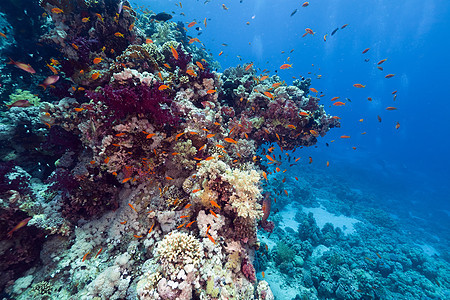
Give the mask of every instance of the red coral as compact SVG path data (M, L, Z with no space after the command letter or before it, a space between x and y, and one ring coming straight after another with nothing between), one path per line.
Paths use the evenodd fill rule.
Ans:
M256 282L256 274L254 266L249 262L248 258L244 258L242 261L241 265L241 269L243 273L248 280L253 283Z

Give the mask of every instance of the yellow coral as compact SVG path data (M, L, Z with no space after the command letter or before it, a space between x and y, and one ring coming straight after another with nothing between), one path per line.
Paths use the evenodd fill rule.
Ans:
M38 96L34 95L29 91L20 89L16 89L14 93L10 95L9 96L10 101L7 103L4 104L8 105L12 104L15 102L21 100L28 100L30 104L34 106L38 106L40 103L40 99Z

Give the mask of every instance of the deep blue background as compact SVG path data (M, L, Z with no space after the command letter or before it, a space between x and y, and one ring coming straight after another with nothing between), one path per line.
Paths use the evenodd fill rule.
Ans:
M342 117L342 128L333 130L318 143L319 148L301 149L298 155L314 157L314 167L325 168L325 161L331 161L330 171L340 175L350 172L362 182L373 182L380 185L380 192L390 193L396 187L398 201L408 203L415 200L421 209L450 209L449 117L450 101L449 92L450 80L449 71L450 1L424 0L395 1L389 0L324 0L310 1L309 7L301 7L302 2L290 0L254 0L212 1L206 4L201 0L182 1L183 9L175 5L178 1L141 1L134 2L156 12L164 11L168 12L175 11L174 21L190 22L197 19L204 32L198 37L221 64L223 69L241 63L254 62L256 67L276 71L288 83L292 82L292 76L312 76L312 86L326 95L321 102L329 113ZM331 106L330 99L335 96L351 98L351 103L341 107ZM288 70L279 70L280 65L287 62L288 56L294 68ZM376 63L385 58L384 71L377 70ZM307 27L311 28L316 34L301 37ZM348 23L348 28L338 30L334 36L329 36L333 30ZM367 88L359 89L353 87L353 83L363 83ZM188 29L188 35L197 36L195 27ZM386 106L397 106L398 111L385 111ZM398 90L398 97L394 103L391 92ZM387 73L394 73L395 77L388 79L383 78ZM352 137L344 141L338 137L345 134ZM202 24L205 17L209 18L207 28ZM324 34L328 34L327 42L322 41ZM395 130L397 120L401 125L400 129ZM371 49L365 54L361 53L366 47ZM222 9L222 2L227 6L229 10ZM381 115L382 123L378 122L377 115ZM289 17L296 8L298 13ZM368 97L374 98L372 102L367 101ZM329 147L323 146L333 140ZM187 17L178 14L183 11ZM323 78L315 79L320 74Z

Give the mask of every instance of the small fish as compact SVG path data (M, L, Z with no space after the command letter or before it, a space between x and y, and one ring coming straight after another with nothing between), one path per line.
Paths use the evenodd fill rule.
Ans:
M284 193L288 196L289 196L288 192L286 191L288 190L284 190Z
M211 209L209 210L212 215L217 218L218 218L217 214L213 211Z
M331 34L332 37L339 29L339 26L338 28L334 29Z
M83 256L82 261L83 263L85 261L87 257L90 253L90 251L88 252Z
M280 66L280 69L287 69L292 68L292 64L284 64Z
M314 130L310 130L310 132L313 136L318 137L319 135L319 133L318 132Z
M4 33L0 32L0 36L4 38L8 38L7 37Z
M162 85L157 89L161 91L169 88L170 87L166 85Z
M126 219L125 221L124 221L121 222L119 223L123 225L127 223Z
M341 97L334 97L329 101L335 101Z
M172 180L174 179L168 176L164 178L166 178L166 180Z
M296 8L290 15L290 17L291 17L296 14L297 10Z
M101 14L97 13L94 15L96 15L98 19L102 22L104 22L104 19Z
M215 245L216 243L212 236L207 233L208 234L206 234L211 241L211 243L212 241Z
M82 22L85 23L89 22L90 21L90 17L84 17L86 18L82 18Z
M213 207L216 207L220 209L222 208L213 200L210 200L210 202Z
M342 29L346 28L348 25L349 24L345 24L340 28Z
M220 56L223 54L223 51L222 51L217 55Z
M377 68L381 71L385 70L381 67L379 66L378 66Z
M336 106L342 106L346 104L344 102L336 101L338 102L334 102L333 105Z
M128 203L128 204L137 214L137 211L131 203Z
M302 7L307 7L309 4L309 2L304 2L302 5Z
M101 62L102 60L102 58L98 57L96 57L93 61L94 64L97 64Z
M308 28L306 28L305 31L309 34L314 35L314 33L312 29Z
M371 48L367 48L363 50L362 53L363 54L367 53L370 49Z
M225 141L229 143L232 143L237 144L237 141L233 140L235 139L228 138L224 138L224 142Z
M330 164L329 161L327 161L326 165L328 168Z
M228 9L225 5L226 4L222 4L222 8L225 10L229 10Z
M388 74L384 77L387 78L391 78L395 76L395 74Z
M387 107L386 110L392 111L393 110L397 110L397 108L395 107Z
M99 250L94 258L97 258L102 251L103 248L101 246L100 250Z
M323 38L323 39L326 43L327 37L327 35L329 34L325 34Z
M63 10L59 8L53 8L52 7L51 12L57 14L63 13Z
M187 26L189 28L194 26L198 23L195 21L190 22Z
M150 133L152 134L148 134L146 137L146 139L149 139L156 135L156 133Z
M291 125L287 125L288 128L293 129L295 130L296 128L296 126L289 124Z
M367 86L357 83L359 84L353 84L354 87L359 88L364 88Z
M31 65L15 61L10 58L10 62L7 64L12 64L16 66L18 68L29 73L34 74L37 72L31 67Z
M310 165L313 161L312 157L309 157L309 163Z
M270 98L270 99L274 99L273 93L272 95L271 93L266 91L265 93L264 91L264 95Z
M195 189L191 192L194 193L196 193L200 191L202 189Z
M303 111L298 114L301 116L309 116L309 114L305 112L303 112Z
M99 72L95 72L97 73L93 73L91 77L94 81L95 80L99 78L100 74Z
M113 34L115 35L113 36L124 38L124 34L120 33L121 32L117 32Z
M132 235L136 238L142 238L144 236L140 235Z
M381 123L382 120L380 116L378 115L377 114L377 118L380 123Z
M340 138L349 138L351 137L347 135L344 135L340 136Z
M396 129L399 129L400 128L400 124L397 120L397 122L395 126Z
M187 74L191 76L196 77L197 75L195 71L191 69L187 69L186 72Z
M388 59L384 59L380 60L377 64L378 65L380 65L386 61Z
M188 228L195 222L197 222L195 220L191 222L186 225L186 228Z
M310 88L310 91L315 93L319 93L318 92L315 88Z
M33 218L29 217L25 219L24 219L17 224L14 228L7 233L8 238L11 238L13 233L23 227L27 225L27 223Z
M210 138L215 136L215 134L209 134L205 137Z
M206 92L207 94L211 94L216 93L216 90L215 89L211 89Z
M248 71L253 65L253 63L248 64L245 68L245 71Z
M368 97L368 101L372 101L372 98L370 97Z

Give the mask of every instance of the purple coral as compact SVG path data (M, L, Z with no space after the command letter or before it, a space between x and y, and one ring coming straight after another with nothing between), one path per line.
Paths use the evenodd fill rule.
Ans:
M192 56L192 55L187 52L183 51L181 47L181 44L179 44L176 50L178 54L178 59L176 59L172 56L169 57L168 61L170 66L178 66L181 70L185 72L187 69L188 64L191 62Z
M100 93L92 92L87 92L87 95L96 102L101 102L107 105L112 115L117 119L122 119L130 115L142 114L153 122L159 125L164 124L174 124L177 120L171 111L172 100L168 96L168 92L159 90L161 83L157 82L151 86L147 86L143 84L133 85L127 85L116 88L111 85L107 85L103 87Z

